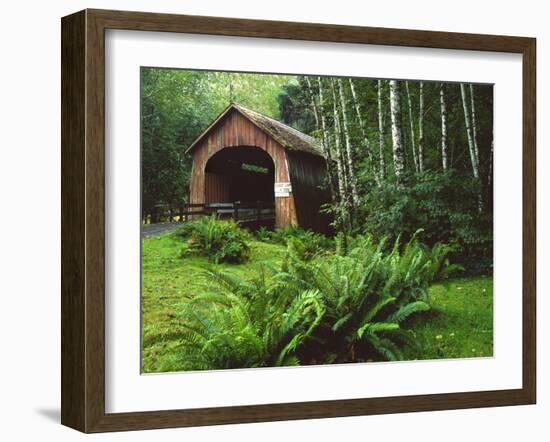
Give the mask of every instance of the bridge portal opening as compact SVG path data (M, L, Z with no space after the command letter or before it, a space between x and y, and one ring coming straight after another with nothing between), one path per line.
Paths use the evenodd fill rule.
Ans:
M270 205L274 205L274 164L269 154L260 148L240 146L222 149L211 157L208 161L205 168L205 203L210 205L220 203L231 203L238 202L242 205L249 205L261 202Z

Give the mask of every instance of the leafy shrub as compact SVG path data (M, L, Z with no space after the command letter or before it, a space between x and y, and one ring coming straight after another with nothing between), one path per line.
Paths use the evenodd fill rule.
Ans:
M454 245L452 255L454 261L463 264L470 273L490 272L492 268L493 233L492 228L492 214L489 207L480 212L478 196L479 184L469 176L460 175L453 171L447 172L430 172L419 175L406 185L386 183L379 187L375 186L367 193L359 209L358 219L363 220L362 227L365 231L378 237L388 237L394 241L399 235L406 240L410 239L418 229L424 229L422 241L431 246L439 242Z
M210 261L216 263L226 262L229 263L241 263L249 259L250 248L246 242L248 236L246 232L239 228L238 224L233 221L222 221L217 216L213 215L209 217L201 217L184 224L176 234L187 241L187 247L181 252L184 254L196 254L207 256Z
M178 357L180 365L187 369L216 369L292 365L297 365L298 361L294 355L295 350L306 341L320 322L325 312L319 293L313 289L290 294L275 278L273 273L267 275L264 268L256 277L246 281L232 277L230 274L218 271L206 271L204 275L210 283L215 282L217 290L196 297L186 305L181 316L182 326L186 331L182 336L182 349Z
M258 240L264 242L272 242L272 236L274 232L264 226L261 226L260 228L254 231L254 237Z
M447 256L451 249L440 244L430 248L423 245L414 237L402 247L397 240L390 249L386 240L375 242L370 236L359 236L349 240L346 255L330 253L307 257L295 245L300 243L296 237L288 241L286 257L280 267L263 268L249 279L243 280L225 272L207 270L204 275L208 291L185 304L180 324L186 331L182 336L182 347L178 360L188 369L209 369L255 367L339 362L343 363L376 360L398 360L403 358L402 349L404 345L415 345L415 339L406 329L407 319L417 313L429 310L428 287L434 279L446 276L454 267L449 264Z
M317 341L324 343L305 357L317 360L329 357L341 362L353 362L375 359L377 354L385 360L402 360L401 345L414 343L414 339L401 325L413 313L429 310L428 287L434 279L444 277L457 268L449 264L447 256L451 250L448 246L438 245L431 249L418 242L415 236L401 250L397 240L391 250L387 252L386 240L375 243L371 237L360 236L347 243L353 244L346 256L336 255L324 255L311 264L290 253L285 262L284 271L279 277L284 279L286 285L301 290L317 290L322 296L327 311L321 326L314 335Z
M289 246L300 250L301 254L304 259L310 259L317 255L325 252L333 248L333 242L324 235L308 230L306 230L292 224L284 228L273 231L265 229L259 229L256 233L256 237L261 241L285 245L292 244Z

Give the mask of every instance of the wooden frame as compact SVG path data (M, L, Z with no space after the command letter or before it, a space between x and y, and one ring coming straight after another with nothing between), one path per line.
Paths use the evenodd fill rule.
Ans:
M532 38L313 24L99 10L84 10L62 19L62 365L62 423L84 432L98 432L330 417L527 404L536 403L536 176L536 41ZM111 414L105 414L105 269L105 163L105 87L105 29L121 29L338 42L467 50L495 51L522 54L523 60L523 377L523 385L521 389L293 403Z

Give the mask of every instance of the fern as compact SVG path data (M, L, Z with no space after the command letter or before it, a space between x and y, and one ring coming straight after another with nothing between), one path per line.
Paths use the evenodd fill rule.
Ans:
M377 323L367 323L363 325L357 330L357 334L360 339L365 335L375 335L380 332L394 331L400 328L399 324L395 323L388 323L381 322Z
M291 296L268 270L263 270L251 280L239 280L224 272L207 269L203 276L210 279L209 291L197 296L186 304L180 317L184 321L187 332L181 334L182 352L187 359L186 366L192 369L211 369L286 365L299 363L294 353L311 335L322 319L325 311L322 299L316 290L307 290Z
M428 291L430 284L453 269L447 258L452 249L443 244L429 248L419 243L420 230L405 245L399 239L389 246L386 238L378 241L367 235L352 237L341 233L336 239L336 253L313 251L303 241L306 235L291 234L286 238L287 250L282 266L261 266L256 273L245 279L211 268L204 270L201 276L205 286L204 293L185 303L178 318L182 325L178 361L189 369L205 369L255 367L374 360L400 360L403 356L402 347L416 344L415 336L405 328L406 319L430 309ZM214 228L209 234L208 241L217 236Z
M396 311L390 315L388 319L392 322L399 323L403 322L404 320L412 314L416 313L430 310L430 306L426 303L422 301L417 301L402 306Z
M215 215L208 217L201 217L185 224L176 232L176 236L186 240L186 247L182 251L182 255L191 254L198 254L207 256L210 261L217 264L223 262L241 263L249 259L250 253L250 249L247 243L248 236L244 230L240 229L235 221L222 221Z

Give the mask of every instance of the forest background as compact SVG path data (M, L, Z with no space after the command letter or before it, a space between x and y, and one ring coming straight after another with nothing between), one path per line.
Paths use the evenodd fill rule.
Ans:
M177 208L188 201L191 158L186 149L230 103L238 103L276 119L318 139L328 160L329 175L326 185L332 192L332 203L324 209L333 213L335 229L395 238L400 235L406 240L422 228L422 240L429 245L444 241L455 248L454 260L463 264L469 273L490 273L492 269L493 171L493 85L353 78L342 78L142 68L142 216L155 222L158 207Z

